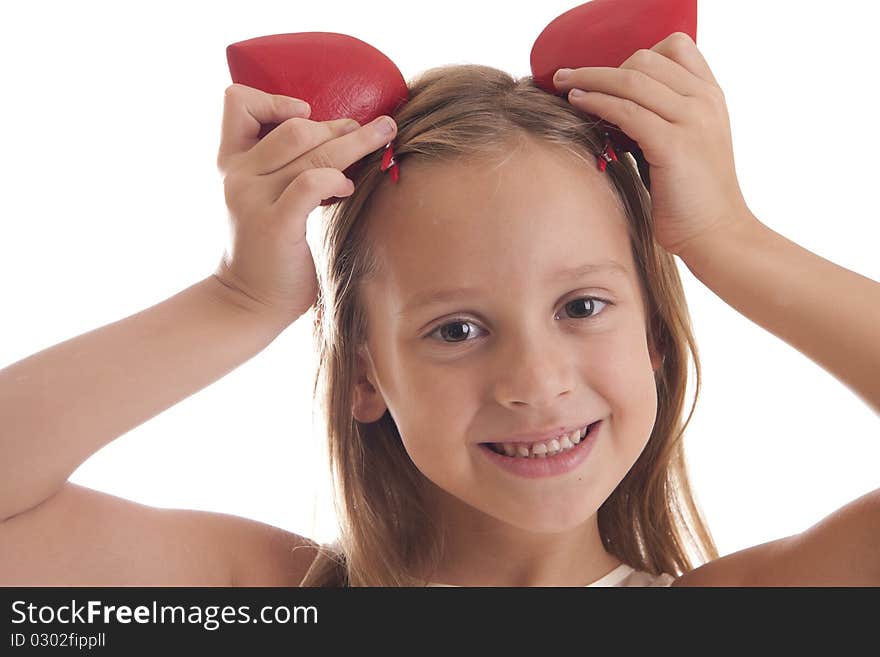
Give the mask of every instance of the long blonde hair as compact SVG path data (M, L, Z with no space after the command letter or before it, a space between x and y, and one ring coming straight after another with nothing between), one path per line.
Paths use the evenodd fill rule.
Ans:
M318 271L319 287L313 332L318 361L313 393L317 395L325 418L335 506L340 525L339 542L321 547L301 586L424 586L427 581L414 575L433 572L442 556L442 531L431 519L424 491L427 480L411 461L388 410L377 422L363 424L353 419L352 408L358 347L366 341L366 321L360 283L376 271L377 262L365 228L371 197L380 185L393 184L380 169L381 150L364 159L354 175L355 193L330 207L324 218ZM684 431L692 416L700 390L700 366L683 290L673 257L652 240L651 202L631 155L624 154L606 170L626 214L633 254L644 294L648 336L664 360L655 374L659 407L651 437L635 464L598 510L598 527L606 551L638 570L680 575L719 554L691 491L682 443ZM502 71L482 65L449 65L426 70L409 84L409 99L394 116L399 128L394 144L403 177L408 160L445 161L503 153L515 136L524 134L565 149L593 167L603 145L601 131L563 99L536 88L531 77L516 79ZM688 353L692 354L696 378L694 400L686 420L682 420L688 374Z

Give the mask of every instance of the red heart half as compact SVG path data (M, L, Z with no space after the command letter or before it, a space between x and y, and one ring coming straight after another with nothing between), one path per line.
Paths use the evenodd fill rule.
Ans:
M231 44L226 48L227 62L233 82L252 87L267 93L289 96L307 101L311 107L310 120L323 121L351 117L363 125L384 114L392 115L408 97L408 87L398 67L385 55L373 46L349 35L326 32L303 32L263 36ZM279 124L267 124L259 132L260 139ZM343 172L350 178L360 164L361 159ZM325 199L321 205L328 205L333 199Z
M649 49L674 32L687 32L696 43L697 0L592 0L560 15L544 28L534 43L530 57L531 69L536 86L555 95L566 95L557 90L551 79L559 68L602 67L618 67L639 49ZM612 136L622 150L631 150L635 143L615 125L605 122Z

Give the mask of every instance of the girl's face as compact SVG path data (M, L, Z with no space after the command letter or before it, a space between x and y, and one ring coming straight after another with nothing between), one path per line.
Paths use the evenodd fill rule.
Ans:
M603 173L564 152L530 139L499 163L429 164L403 161L399 183L386 182L373 200L369 230L383 269L364 286L369 328L355 395L354 416L360 422L375 422L388 408L412 462L437 488L436 502L451 518L464 510L483 525L501 522L533 532L563 532L595 521L595 512L634 464L651 434L658 409L652 359L647 342L643 304L623 214ZM604 423L588 456L575 470L549 477L525 478L496 465L479 445L495 437L539 431L554 426L582 426L601 419ZM573 272L590 264L594 271Z

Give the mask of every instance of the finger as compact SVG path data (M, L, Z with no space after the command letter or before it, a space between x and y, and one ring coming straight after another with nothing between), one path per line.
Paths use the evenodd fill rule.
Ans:
M276 202L277 209L284 221L296 221L297 225L291 227L294 235L298 238L305 230L305 221L310 212L316 208L323 199L335 197L345 197L354 192L354 184L339 169L326 167L309 169L297 176L286 188Z
M288 96L266 93L254 88L239 84L234 84L226 89L224 100L224 112L222 121L221 140L218 156L218 166L222 166L231 156L248 151L259 139L258 135L263 124L279 123L296 116L308 116L310 108L300 100Z
M353 132L361 127L354 119L344 118L319 122L297 117L286 120L254 146L243 158L246 167L253 173L260 175L267 175L275 172L326 142Z
M682 96L642 71L610 67L586 67L575 69L565 81L556 86L561 88L578 89L616 96L633 102L670 122L684 119ZM569 100L574 103L569 92Z
M582 98L570 97L570 102L579 109L603 119L617 126L632 139L639 143L645 157L650 164L657 166L663 165L661 159L663 154L652 151L649 145L664 142L662 135L666 135L673 126L663 118L631 100L599 92L586 92Z
M682 96L692 96L699 95L708 83L694 75L680 64L654 49L643 49L636 52L621 64L620 68L640 71L668 87Z
M314 166L329 166L344 170L365 156L382 147L394 139L397 129L396 122L387 115L382 115L364 126L341 137L324 143L318 148L307 154L305 159L312 162Z
M343 171L367 155L383 147L395 137L397 128L395 122L389 117L384 115L354 131L337 138L323 143L271 175L276 179L274 183L279 192L306 169L329 167ZM391 132L385 132L379 128L384 121L390 121Z
M688 34L681 32L675 32L656 44L652 49L674 61L697 77L715 86L720 87L705 59L693 40Z

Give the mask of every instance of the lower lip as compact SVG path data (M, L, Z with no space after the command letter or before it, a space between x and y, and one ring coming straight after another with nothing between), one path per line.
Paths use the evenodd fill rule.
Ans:
M542 458L510 457L496 453L487 445L477 445L480 449L490 460L506 470L520 476L528 478L536 478L560 475L571 471L578 467L589 455L603 425L605 421L599 421L592 425L587 435L572 449Z

